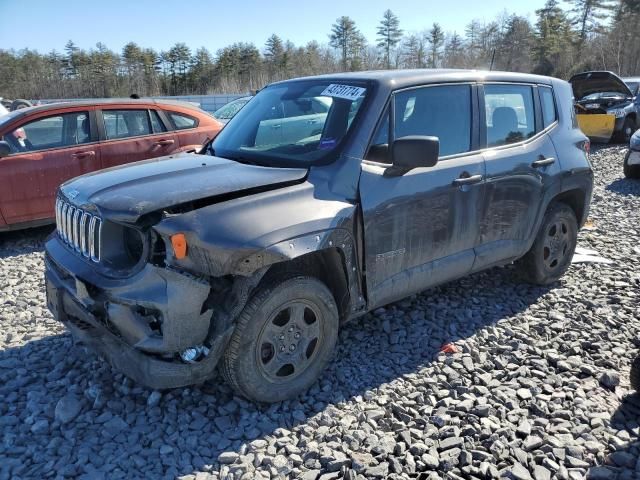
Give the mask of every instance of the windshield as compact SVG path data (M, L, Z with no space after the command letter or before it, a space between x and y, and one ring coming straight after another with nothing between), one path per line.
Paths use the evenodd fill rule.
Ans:
M245 98L241 98L234 100L227 104L222 107L212 114L217 119L227 120L231 119L250 99L250 96Z
M335 150L348 133L366 95L366 88L353 82L349 84L340 84L327 81L296 81L265 88L244 108L239 111L211 144L208 153L227 158L258 164L309 164L324 158Z

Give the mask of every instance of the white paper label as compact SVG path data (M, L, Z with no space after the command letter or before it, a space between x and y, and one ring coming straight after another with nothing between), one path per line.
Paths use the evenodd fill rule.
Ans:
M321 94L321 96L326 96L346 99L352 101L357 99L365 93L366 88L352 86L346 85L334 84L330 84Z

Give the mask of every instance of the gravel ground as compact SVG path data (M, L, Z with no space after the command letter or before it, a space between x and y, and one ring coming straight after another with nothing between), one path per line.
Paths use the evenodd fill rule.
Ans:
M270 406L256 406L236 397L218 377L202 387L157 392L141 388L77 346L46 310L43 283L42 246L47 230L0 235L0 478L216 478L315 478L525 479L640 479L640 399L629 391L628 369L640 343L640 275L636 262L639 255L640 183L622 179L623 147L600 148L592 155L597 181L592 208L593 229L581 231L579 244L615 261L614 265L575 264L558 284L545 289L518 283L512 267L494 269L426 292L360 318L343 329L335 359L318 383L301 399ZM440 353L441 346L453 342L458 352Z

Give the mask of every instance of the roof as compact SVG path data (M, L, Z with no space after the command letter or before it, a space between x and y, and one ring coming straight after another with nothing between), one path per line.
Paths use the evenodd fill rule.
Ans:
M549 77L537 75L520 73L495 71L446 69L408 69L404 70L382 70L328 74L299 78L276 83L285 83L303 80L324 80L372 82L389 89L397 89L422 84L473 81L497 81L551 84L553 79Z
M30 107L23 108L15 111L13 118L20 118L29 114L43 112L73 106L87 106L86 107L117 104L118 105L129 105L133 106L142 105L155 105L176 106L201 111L198 107L190 103L186 102L171 100L160 100L148 98L135 99L125 98L118 98L106 99L72 99Z

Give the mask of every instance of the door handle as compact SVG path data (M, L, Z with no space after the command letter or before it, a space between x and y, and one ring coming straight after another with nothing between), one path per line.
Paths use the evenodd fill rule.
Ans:
M307 120L307 124L313 125L311 124L317 124L318 122L318 120Z
M87 157L91 157L95 156L95 151L85 151L81 152L77 152L72 154L71 157L77 159L85 158Z
M547 166L552 164L555 162L555 158L551 157L545 158L541 155L540 158L532 163L531 166L535 168L539 168Z
M277 125L272 125L272 128L275 129L281 128L281 124L275 124Z
M160 146L165 146L174 144L174 140L172 139L163 139L165 140L160 140L156 142L155 141L155 145Z
M454 180L453 181L453 185L456 186L461 186L479 183L483 180L483 176L479 174L478 175L474 175L470 176L460 177Z

